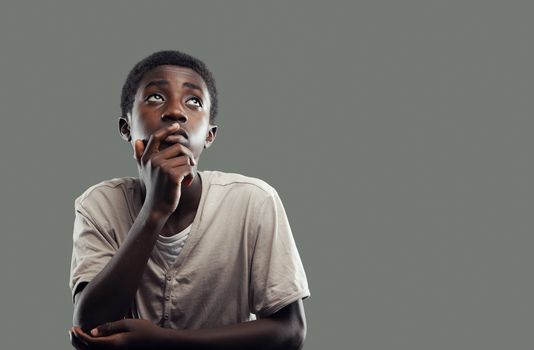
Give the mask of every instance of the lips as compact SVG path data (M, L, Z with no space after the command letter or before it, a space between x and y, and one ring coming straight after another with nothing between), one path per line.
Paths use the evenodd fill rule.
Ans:
M180 135L186 138L187 139L188 137L187 132L183 129L181 128L179 129L175 132L170 135Z
M165 141L169 143L187 143L188 137L186 131L182 129L179 129L174 133L166 137L164 140Z

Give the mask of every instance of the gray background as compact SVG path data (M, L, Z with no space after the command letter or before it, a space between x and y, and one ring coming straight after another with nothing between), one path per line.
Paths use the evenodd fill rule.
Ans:
M137 175L131 148L118 137L119 91L129 69L144 56L159 49L179 49L204 59L216 76L221 99L218 139L201 160L200 168L237 172L262 178L277 188L285 205L308 277L312 295L305 303L308 325L307 349L525 349L533 347L533 198L533 68L534 3L527 1L371 1L318 3L302 2L173 2L121 1L92 3L53 2L3 3L0 13L1 205L1 342L4 349L67 349L72 307L68 286L74 198L92 184L114 177Z

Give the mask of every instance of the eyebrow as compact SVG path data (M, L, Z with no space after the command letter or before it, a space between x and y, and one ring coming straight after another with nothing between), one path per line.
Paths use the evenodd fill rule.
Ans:
M169 85L169 81L162 79L164 80L155 80L151 81L145 85L144 89L146 89L151 86L164 86ZM192 89L197 90L202 93L203 93L203 91L200 86L190 82L184 82L181 86L186 87Z

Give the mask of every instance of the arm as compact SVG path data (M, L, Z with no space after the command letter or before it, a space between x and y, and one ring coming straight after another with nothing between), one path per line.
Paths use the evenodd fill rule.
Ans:
M135 155L146 189L145 200L141 211L130 229L126 239L104 268L86 285L82 292L76 295L73 322L87 332L96 326L123 318L131 305L147 263L156 241L157 237L167 220L177 207L181 196L181 184L187 175L190 185L193 178L193 169L196 164L192 151L178 143L159 152L160 142L171 133L178 130L180 124L176 123L170 126L159 129L151 136L145 150L144 143L140 140L135 141Z
M270 316L253 321L210 329L188 330L168 330L168 349L177 349L182 348L204 350L212 349L216 350L231 349L235 350L256 349L301 349L305 338L306 330L306 325L303 305L300 299Z
M298 300L269 316L258 320L209 329L183 330L160 328L144 320L123 320L107 324L98 328L98 336L91 336L76 328L72 329L72 344L79 350L105 348L128 349L135 345L136 346L169 350L174 349L211 350L272 350L278 349L289 350L301 350L306 334L306 324L304 310L301 300Z
M126 315L137 290L141 278L158 235L166 221L167 217L159 214L144 205L131 228L124 243L102 271L89 283L85 287L82 292L78 292L75 297L75 301L73 322L86 331L105 322L119 320Z

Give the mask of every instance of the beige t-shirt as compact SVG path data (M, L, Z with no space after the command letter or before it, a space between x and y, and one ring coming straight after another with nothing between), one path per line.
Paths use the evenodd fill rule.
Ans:
M132 307L132 316L149 320L164 327L179 329L209 328L257 319L255 315L266 316L299 299L310 296L306 277L282 203L275 189L261 180L241 175L216 171L200 171L199 175L202 182L202 192L199 206L188 237L174 264L170 267L155 246L144 273ZM75 217L73 235L73 250L69 286L73 294L80 282L90 282L105 266L124 241L142 206L140 180L132 176L104 181L89 188L75 200Z

